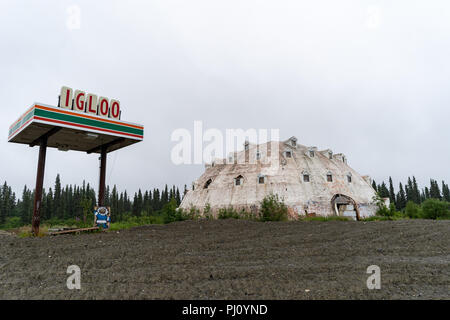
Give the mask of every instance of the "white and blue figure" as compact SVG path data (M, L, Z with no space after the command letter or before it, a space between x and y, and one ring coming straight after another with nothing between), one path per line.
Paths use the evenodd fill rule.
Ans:
M110 218L109 210L105 207L99 207L94 211L95 217L95 218L94 222L96 226L101 227L104 229L105 229L109 228L111 219Z

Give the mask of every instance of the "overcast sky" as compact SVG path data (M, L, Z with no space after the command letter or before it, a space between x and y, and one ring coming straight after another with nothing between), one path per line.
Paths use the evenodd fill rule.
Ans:
M8 128L34 101L55 105L62 85L121 100L122 120L144 124L145 141L108 155L107 183L129 192L172 184L188 185L204 171L201 165L174 165L169 155L175 143L169 139L176 128L193 129L194 120L201 120L205 129L250 128L279 128L282 140L296 135L299 143L346 154L349 165L362 174L368 174L378 182L392 176L396 184L415 174L422 188L432 178L450 181L450 2L433 0L343 1L217 0L105 1L39 1L1 0L0 5L0 122L4 137L0 141L0 180L9 182L20 196L23 184L34 187L39 149L7 142ZM61 174L63 184L81 184L84 178L98 188L98 164L97 155L48 149L44 186L52 186L57 172ZM75 18L79 7L79 28Z

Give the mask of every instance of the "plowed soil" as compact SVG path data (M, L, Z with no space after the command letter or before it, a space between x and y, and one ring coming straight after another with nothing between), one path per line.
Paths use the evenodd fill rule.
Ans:
M339 221L281 222L264 223L238 220L217 220L213 221L191 221L142 227L116 232L20 239L10 235L0 234L0 299L450 299L450 221L413 220L368 222ZM81 290L68 290L66 283L68 276L67 267L75 264L81 268ZM366 283L369 276L366 272L369 265L379 265L381 272L381 289L368 290Z

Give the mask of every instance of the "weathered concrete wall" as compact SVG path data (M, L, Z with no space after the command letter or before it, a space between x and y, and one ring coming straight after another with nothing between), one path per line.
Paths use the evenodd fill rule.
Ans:
M316 148L299 145L289 140L276 143L276 147L268 147L268 144L260 145L249 145L248 149L234 154L234 159L227 158L206 166L204 174L193 183L193 190L188 191L181 204L181 208L186 209L193 207L202 210L208 203L214 212L221 208L232 206L236 209L244 208L250 210L257 208L264 197L272 193L278 195L290 209L293 218L306 214L325 216L336 215L331 199L337 194L342 194L351 198L357 203L361 217L366 217L374 214L377 206L373 203L374 191L367 176L363 177L347 165L347 158L342 154L332 154L330 149L318 152ZM243 177L242 185L235 185L235 179L239 176ZM309 174L309 182L304 181L304 174ZM332 174L332 182L327 181L327 174ZM264 176L264 183L259 183L260 176ZM287 152L291 152L291 157L287 157ZM309 151L314 151L313 157ZM352 177L350 182L348 176ZM210 183L205 187L211 178Z

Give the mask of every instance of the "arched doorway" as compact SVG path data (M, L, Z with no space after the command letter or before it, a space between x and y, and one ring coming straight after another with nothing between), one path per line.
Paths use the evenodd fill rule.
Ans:
M332 208L337 216L343 216L352 217L359 221L360 219L359 209L357 204L355 200L354 201L351 197L341 194L337 194L333 196L331 200L331 204Z

